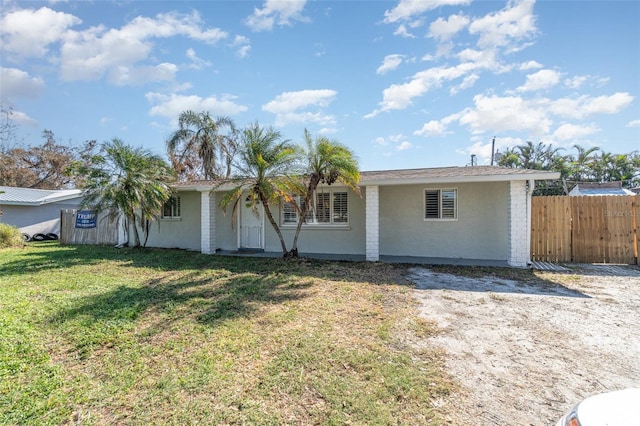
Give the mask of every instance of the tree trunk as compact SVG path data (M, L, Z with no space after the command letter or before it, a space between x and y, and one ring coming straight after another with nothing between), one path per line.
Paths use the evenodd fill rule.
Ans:
M293 239L292 248L290 252L290 257L298 257L298 252L297 243L301 228L307 212L309 203L313 199L313 195L319 183L319 178L314 176L310 179L306 194L301 207L295 234Z
M279 227L274 219L265 196L260 192L259 197L261 202L264 208L265 213L270 223L276 232L279 238L281 245L283 253L283 257L288 257L288 251L283 236Z

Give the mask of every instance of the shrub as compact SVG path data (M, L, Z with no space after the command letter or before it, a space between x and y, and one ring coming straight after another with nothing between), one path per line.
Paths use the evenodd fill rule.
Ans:
M14 226L6 224L0 223L0 248L19 247L24 247L24 240L23 236L18 228Z

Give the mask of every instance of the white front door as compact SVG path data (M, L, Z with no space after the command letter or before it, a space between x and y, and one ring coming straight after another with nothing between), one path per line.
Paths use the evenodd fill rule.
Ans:
M262 205L259 205L254 208L246 206L246 201L242 201L240 212L239 240L240 248L259 249L263 249L263 237L264 215ZM246 196L243 196L243 200L246 200Z

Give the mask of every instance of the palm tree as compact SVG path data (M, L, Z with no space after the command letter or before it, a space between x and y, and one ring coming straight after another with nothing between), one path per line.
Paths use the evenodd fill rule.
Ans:
M305 128L304 138L306 143L304 173L301 177L298 191L302 197L296 230L289 256L298 257L297 241L304 221L307 215L308 210L312 205L316 190L320 182L330 185L336 182L340 182L360 194L359 184L360 176L358 164L354 154L349 148L336 141L323 137L318 137L313 141L310 134Z
M200 177L205 179L230 178L233 158L237 149L237 130L232 119L225 116L212 118L208 112L197 113L188 109L180 114L178 123L180 128L170 137L167 143L168 154L174 169L180 178L191 179ZM222 135L221 131L224 128L228 128L228 133Z
M596 160L596 153L601 149L595 146L588 149L586 149L578 145L574 145L574 147L578 152L576 157L571 162L571 170L572 179L579 182L585 180L594 175L593 167Z
M283 253L283 257L287 256L287 247L279 227L273 216L270 206L274 204L279 204L282 199L292 201L291 193L294 186L294 176L298 171L298 149L288 140L283 140L280 132L270 127L264 130L257 122L247 126L242 132L239 150L239 158L236 166L237 174L232 180L237 185L221 199L220 205L224 210L229 204L233 205L233 214L237 210L239 203L243 201L255 210L261 204L268 219L279 238ZM243 195L247 190L249 194L245 200Z
M173 177L170 168L161 157L154 155L149 151L141 148L133 148L116 138L103 144L101 154L96 157L94 165L88 170L88 174L82 207L102 211L106 210L112 218L123 212L125 219L125 230L129 241L129 230L133 229L134 247L140 247L140 239L138 231L138 226L142 227L145 237L145 245L148 234L149 223L158 217L164 204L169 198L171 194L169 183Z

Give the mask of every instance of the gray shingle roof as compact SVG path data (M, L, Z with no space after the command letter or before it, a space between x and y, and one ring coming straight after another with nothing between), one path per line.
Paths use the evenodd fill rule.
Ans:
M451 167L408 169L373 171L361 171L361 185L392 185L418 183L429 183L480 182L520 180L545 180L558 179L561 175L557 172L509 168L493 166L475 166L471 167ZM232 188L227 181L226 185L223 181L212 181L200 180L202 181L179 182L172 185L177 189L190 190L210 190L216 188L223 190Z
M452 167L409 169L374 171L366 171L361 173L361 184L398 184L415 182L420 183L436 182L487 181L532 180L559 179L559 173L546 171L523 169L519 169L491 166L474 166L472 167Z
M34 205L34 206L62 201L79 198L82 196L82 191L78 189L62 190L48 190L0 186L0 204L11 205Z

